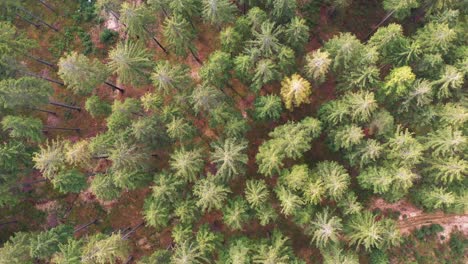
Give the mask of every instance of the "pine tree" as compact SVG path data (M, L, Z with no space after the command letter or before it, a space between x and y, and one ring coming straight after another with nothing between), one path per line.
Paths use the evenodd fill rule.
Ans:
M174 252L171 259L171 264L201 264L208 261L205 257L203 257L202 253L197 245L193 243L189 243L188 240L176 245Z
M218 234L220 233L210 231L209 225L207 224L203 224L199 229L197 233L195 238L197 242L199 250L204 255L210 255L216 252L216 251L221 245L222 240L222 235Z
M258 120L276 120L280 118L283 108L280 97L275 95L269 94L271 95L261 96L257 97L254 103L255 108L254 109L254 117Z
M203 65L199 72L200 77L205 84L212 85L217 88L221 89L228 84L230 77L230 72L233 66L231 56L227 53L220 51L216 51L211 53L209 57L207 62Z
M369 121L372 115L378 108L377 102L374 98L374 93L365 91L360 91L355 93L346 93L343 98L344 103L349 107L349 112L351 116L352 121L365 122Z
M164 203L175 203L178 199L178 195L182 189L183 189L184 185L183 181L175 177L171 174L165 171L155 174L153 182L155 184L151 187L152 191L152 195L156 201Z
M32 259L30 255L30 243L31 233L17 232L12 236L4 243L0 249L0 263L4 264L8 263L15 264L19 264L32 263Z
M181 92L189 88L190 84L189 70L187 66L178 64L172 64L168 61L159 61L156 65L152 74L151 79L154 85L157 89L165 94L169 94L175 90Z
M315 242L315 245L320 248L326 248L329 244L333 243L337 243L339 238L339 234L342 230L343 226L342 226L340 218L329 213L329 209L325 208L322 212L316 214L315 220L311 223L312 227L310 233L312 237L312 242Z
M243 42L242 36L235 28L234 26L226 26L220 33L219 37L221 44L221 50L232 55L240 52L242 48L242 40Z
M196 36L186 19L180 15L176 14L166 18L164 22L163 32L166 42L169 44L169 48L174 51L175 54L182 57L187 57L187 50L189 50L194 58L197 62L201 63L200 59L196 55L196 49L193 43Z
M76 52L72 52L59 59L58 66L58 74L68 88L76 94L86 95L90 93L99 85L105 82L105 81L109 75L108 69L99 61L97 59L91 60L83 54L79 54Z
M449 184L453 182L462 182L465 178L468 171L468 161L462 158L458 157L445 157L441 158L432 159L429 163L429 167L425 169L435 178L437 182L441 182L445 184Z
M117 187L111 175L103 174L96 174L93 179L90 186L90 190L95 194L98 199L101 199L105 201L109 201L115 199L119 197L121 192L121 189Z
M293 190L297 190L304 186L306 182L308 179L310 172L306 164L302 164L300 165L295 165L289 170L284 170L280 178L281 182L285 184L289 189Z
M325 43L325 50L329 53L331 58L333 62L333 70L345 71L354 67L360 61L362 53L364 50L363 44L353 35L350 33L340 33L339 35L335 36L331 39Z
M427 24L422 28L418 30L415 37L417 42L421 45L422 49L430 53L438 53L445 54L449 49L453 47L454 42L457 38L457 33L455 29L451 28L445 23L440 23L442 24L432 22Z
M217 165L217 171L216 175L225 181L228 181L238 176L244 172L248 159L247 155L245 153L248 144L244 141L240 141L232 138L229 138L223 141L225 142L220 142L213 144L213 151L211 154L211 159L213 163Z
M339 127L334 131L333 140L333 145L335 149L335 150L342 149L349 149L354 146L359 144L363 140L364 136L364 134L361 127L353 124L352 125L348 125L340 127Z
M307 54L305 58L306 62L305 66L304 66L307 77L313 80L318 83L322 83L324 81L329 70L329 67L332 61L329 57L329 52L319 49Z
M394 68L386 78L386 81L381 91L387 96L391 96L394 98L400 98L408 94L409 90L413 84L416 78L415 74L414 74L409 66L402 66L404 67Z
M302 192L306 203L315 205L321 202L321 201L324 197L326 191L324 183L321 179L309 179L303 186L299 186Z
M17 116L8 115L3 118L1 122L3 130L8 133L11 138L16 139L23 139L34 142L39 142L43 140L42 130L43 126L42 121L39 119L31 117Z
M353 218L352 218L348 224L349 231L347 235L350 240L351 244L357 247L364 246L365 250L368 251L372 248L380 248L382 244L384 239L383 235L385 231L384 227L381 222L377 222L374 215L370 212L366 211L361 214Z
M314 173L320 177L323 182L328 196L336 201L341 199L347 190L350 183L350 177L345 168L341 165L334 161L323 161L318 163L314 172Z
M96 95L92 95L86 99L85 105L85 109L93 118L102 117L106 117L111 114L111 105L103 100L102 100Z
M279 186L275 188L275 192L279 201L280 201L281 207L281 213L282 213L286 216L290 216L304 204L303 200L299 196L294 193L288 188L282 185Z
M203 162L201 151L197 150L189 150L181 149L175 151L173 155L171 155L170 165L173 171L175 176L185 180L186 181L195 181L197 177L202 170L204 165L204 160Z
M59 250L59 243L65 243L73 234L73 228L65 225L61 225L56 227L49 230L38 233L31 236L30 243L30 256L34 258L45 260L50 258L53 254Z
M455 197L454 193L442 187L432 187L432 188L420 191L420 195L422 196L422 203L424 207L431 209L445 209L449 208L454 205L455 201Z
M388 12L392 12L393 10L393 16L398 19L401 20L405 18L410 15L412 9L419 7L420 3L416 0L406 0L402 1L394 0L384 0L383 5L384 9Z
M64 148L64 142L59 140L51 140L53 141L48 141L45 145L41 146L39 152L34 153L33 160L35 164L34 167L42 172L42 174L45 178L52 179L57 173L63 169L65 165Z
M169 222L170 218L170 212L168 206L157 200L152 197L146 199L143 208L143 217L147 225L156 228L161 229L167 226Z
M277 142L269 142L261 145L257 154L256 155L256 161L259 167L258 171L263 174L267 176L271 176L276 173L279 173L281 168L283 167L283 160L285 157L285 155L281 149L283 147L276 147L275 144Z
M147 156L139 150L136 146L132 146L127 143L117 142L111 150L110 150L108 159L112 161L112 165L111 169L115 171L122 170L135 170L144 169L145 167L144 161L147 159Z
M202 16L204 20L210 23L219 27L223 24L230 22L234 20L237 9L234 4L227 0L202 0L203 5Z
M244 223L248 220L249 216L248 211L247 213L248 207L247 203L242 197L237 197L227 202L227 206L223 208L223 220L226 225L230 228L234 230L241 230Z
M229 188L223 185L216 182L215 176L211 175L207 175L207 177L199 180L193 188L193 194L199 199L196 203L198 207L199 207L204 211L210 211L213 209L221 209L225 200L227 199L227 196L230 191Z
M193 89L192 93L190 97L190 101L194 110L198 113L202 111L208 112L209 110L214 109L221 105L225 96L220 90L212 86L203 84L205 85L200 85Z
M418 163L422 160L423 145L414 138L412 133L407 129L403 130L401 126L398 126L393 137L389 139L386 145L387 147L387 158L396 160L399 163L410 166Z
M309 28L306 23L305 19L298 17L293 17L291 21L286 25L286 28L284 34L285 34L288 46L289 46L295 49L294 50L298 51L302 51L303 48L309 39Z
M309 103L309 97L311 93L311 86L309 82L301 77L301 76L297 74L293 74L291 77L287 77L282 81L281 94L285 106L288 110L292 111L293 107L297 107L304 103Z
M81 264L82 242L81 240L76 240L71 238L65 243L59 244L59 250L53 257L51 261L55 264Z
M265 204L269 199L269 191L267 186L264 180L248 180L247 182L246 180L245 195L246 199L252 208L257 208Z
M294 17L297 6L296 0L275 0L271 1L272 2L273 8L271 14L272 14L275 21L278 21L283 22L288 21L292 18Z
M87 264L90 263L102 264L109 263L114 264L118 261L124 261L129 256L130 250L128 241L123 239L120 233L115 233L107 237L107 236L100 234L94 236L90 238L88 242L84 245L83 252L82 261Z
M253 83L252 89L256 92L258 92L262 87L264 85L270 82L277 80L279 77L279 72L277 67L275 63L270 59L261 59L263 60L258 61L255 68L254 73L254 75L252 79Z
M263 243L259 245L257 252L253 257L253 263L257 264L280 263L290 263L290 249L287 243L289 239L282 234L278 231L274 231L272 237L268 243Z
M122 83L129 84L138 84L146 81L148 68L150 68L152 63L150 59L151 55L140 43L128 41L124 43L118 43L116 47L109 51L109 60L108 66L110 70L114 73L118 75L119 79Z
M340 245L336 244L320 251L323 257L323 263L326 264L334 264L338 263L349 264L359 264L359 258L357 254L353 251L347 250L346 251L341 248Z
M145 26L154 22L155 18L147 7L144 3L140 4L123 2L119 11L120 15L119 19L122 24L125 25L125 28L128 35L133 38L144 38L148 36L148 32Z
M457 69L456 67L450 65L446 65L444 70L442 74L440 75L439 79L431 83L432 86L438 87L437 96L442 99L451 97L458 92L463 87L465 74Z
M427 134L424 144L426 148L431 149L432 155L437 156L452 156L458 153L462 153L466 148L468 143L467 138L463 135L462 131L450 127L446 127L441 129L436 130Z
M201 12L201 1L199 0L172 0L174 1L169 1L169 6L173 14L179 14L185 17L188 21L192 21L192 18L200 16Z
M22 77L18 79L8 79L0 80L0 94L2 95L0 98L0 105L7 109L28 108L35 108L42 105L49 103L49 98L52 94L53 90L49 83L43 80L37 78L31 77Z
M51 181L55 189L62 193L79 193L87 187L87 176L75 169L71 169L73 170L68 170L59 172L55 176Z
M266 21L261 24L259 31L253 31L254 40L252 40L249 42L253 49L257 49L262 56L268 57L278 53L281 47L281 43L279 41L280 36L282 32L281 28L274 25L274 23L268 22Z

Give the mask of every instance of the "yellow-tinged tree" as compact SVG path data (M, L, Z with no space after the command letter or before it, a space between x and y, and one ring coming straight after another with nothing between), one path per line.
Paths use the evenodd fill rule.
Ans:
M290 77L286 77L282 82L281 95L287 109L290 110L304 103L309 103L309 97L311 93L311 86L309 82L303 78L298 74L294 74Z

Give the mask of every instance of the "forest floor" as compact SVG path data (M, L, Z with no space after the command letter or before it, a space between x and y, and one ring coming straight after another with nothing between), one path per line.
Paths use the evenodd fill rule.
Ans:
M438 224L444 228L443 232L439 233L439 239L442 235L445 239L440 241L448 241L452 232L457 230L461 232L465 235L468 235L468 214L446 214L442 211L428 212L424 212L412 204L405 200L402 200L395 203L388 203L381 198L371 201L370 209L374 209L378 208L382 211L389 210L399 212L398 225L401 234L407 235L416 229L418 229L425 225Z

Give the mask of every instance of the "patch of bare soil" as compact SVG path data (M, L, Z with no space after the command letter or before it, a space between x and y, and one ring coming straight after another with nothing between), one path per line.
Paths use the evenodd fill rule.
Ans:
M446 214L442 211L438 211L431 213L425 213L420 209L416 207L407 201L402 200L392 204L385 202L383 199L379 198L373 200L370 207L371 209L390 210L396 211L400 213L398 221L398 227L401 234L406 235L410 233L415 229L419 228L425 225L438 224L442 226L445 230L439 235L449 238L451 232L457 230L461 231L464 235L468 235L468 214L463 214L459 215L455 214ZM450 239L446 239L442 241L447 241Z

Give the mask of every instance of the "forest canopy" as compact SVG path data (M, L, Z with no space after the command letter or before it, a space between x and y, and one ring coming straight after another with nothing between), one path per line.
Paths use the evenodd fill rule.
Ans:
M137 0L1 0L0 13L0 264L54 263L58 264L93 263L183 264L222 263L232 264L387 263L466 263L468 240L468 116L467 83L468 63L466 1L444 0Z

